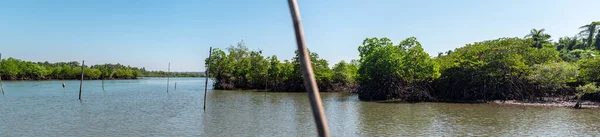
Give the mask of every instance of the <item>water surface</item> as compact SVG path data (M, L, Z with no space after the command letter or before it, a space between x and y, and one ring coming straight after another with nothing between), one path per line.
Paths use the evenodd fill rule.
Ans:
M316 132L306 93L270 93L247 91L224 91L208 89L206 111L203 111L204 78L172 78L169 93L166 92L166 78L147 78L139 80L117 80L105 81L105 92L101 88L101 81L84 81L82 101L78 101L79 81L65 81L68 88L62 89L60 81L50 81L4 82L6 96L0 97L0 136L315 136ZM387 103L361 102L356 95L340 93L321 93L329 124L331 135L338 136L490 136L526 136L530 135L549 136L600 135L600 110L596 109L577 110L558 107L535 107L504 105L482 104L418 103L414 104L402 103L397 104ZM173 88L177 81L177 89Z

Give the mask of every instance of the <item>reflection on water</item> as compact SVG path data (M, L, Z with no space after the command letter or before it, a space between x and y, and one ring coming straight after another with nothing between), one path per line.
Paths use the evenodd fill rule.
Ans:
M101 81L84 81L83 102L78 102L79 81L66 81L67 88L61 88L62 81L5 82L6 96L0 98L0 136L216 136L316 136L314 124L307 97L305 93L271 93L244 91L214 91L209 89L206 111L202 109L204 86L204 78L172 78L171 83L178 82L177 90L172 89L166 94L166 79L156 78L149 78L140 80L117 80L105 81L105 91L101 91ZM532 107L486 104L459 104L437 103L398 104L366 102L360 102L355 95L340 93L321 93L332 136L339 136L515 136L530 135L551 136L596 135L600 134L600 110L594 109L579 110L551 107Z

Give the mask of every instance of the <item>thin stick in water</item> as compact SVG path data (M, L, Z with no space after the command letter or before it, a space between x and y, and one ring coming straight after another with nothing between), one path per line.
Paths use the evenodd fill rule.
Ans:
M170 76L170 61L168 65L167 80L167 94L169 92L169 88Z
M3 86L2 79L1 77L2 77L0 74L0 87L2 91L3 97L5 94Z
M310 60L309 54L306 46L304 38L304 34L302 26L300 13L297 2L296 0L288 0L289 7L293 22L295 33L298 51L301 65L303 72L304 83L310 100L313 114L319 136L324 137L329 136L329 132L326 118L319 93L318 87L313 73L312 66Z
M0 72L0 86L3 96L5 95L5 91L4 90L2 80L2 76ZM1 65L2 61L2 57L0 52L0 67Z
M175 82L174 84L174 88L176 91L177 87L177 82Z
M79 97L80 102L81 100L82 90L82 86L84 75L84 68L85 64L84 66L84 61L82 61L82 67L81 71L82 69L81 76L80 84Z
M105 89L104 88L104 84L105 76L104 72L106 69L106 65L106 63L104 67L105 69L103 70L102 71L102 88L103 92Z
M204 99L203 108L205 111L206 107L206 99L207 91L209 76L209 69L212 53L212 47L210 47L208 61L210 61L206 63L205 76L206 74L205 78L206 77L205 84L205 88Z

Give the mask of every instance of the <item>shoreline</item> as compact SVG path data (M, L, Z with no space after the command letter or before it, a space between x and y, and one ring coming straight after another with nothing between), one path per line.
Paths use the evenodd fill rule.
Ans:
M572 97L546 97L545 100L547 101L532 101L510 100L498 100L484 101L480 100L476 101L452 101L448 100L442 101L441 100L435 101L410 102L398 99L383 100L375 101L360 101L363 102L389 103L420 103L424 102L433 103L443 103L466 104L487 104L510 105L526 106L539 107L562 107L573 108L577 102L575 100L571 100L567 99ZM581 103L582 109L600 109L600 102L595 102L587 100L582 100ZM351 93L349 92L322 92L325 93ZM247 90L249 91L264 92L264 90ZM354 92L350 94L355 94ZM287 92L282 92L285 93Z
M541 101L532 101L510 100L502 100L480 101L423 101L421 102L442 103L467 104L487 104L508 105L528 106L537 107L563 107L572 108L575 106L576 102L575 100L562 100L558 98L552 98L555 100ZM600 102L596 102L585 100L581 100L582 109L600 109ZM374 101L372 102L381 103L422 103L420 102L409 102L401 100L395 99L391 99L393 100L388 100Z
M542 107L566 107L573 108L574 105L575 107L576 102L574 101L562 101L542 102L528 102L516 100L494 100L492 101L486 102L490 104L509 105L529 106ZM585 101L581 101L582 108L585 109L591 108L596 109L600 109L600 104L599 102Z
M81 80L79 79L4 79L3 77L2 81L12 82L17 81L52 81L69 80ZM138 77L136 78L119 78L103 79L106 80L134 80L138 79L153 78L168 78L166 77ZM205 78L203 77L169 77L172 78ZM101 79L83 79L86 80L103 80Z

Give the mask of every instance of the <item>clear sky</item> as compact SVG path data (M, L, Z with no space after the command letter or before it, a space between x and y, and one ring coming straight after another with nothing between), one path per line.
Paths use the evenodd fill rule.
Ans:
M281 59L289 59L294 55L295 45L291 20L286 0L87 0L0 0L0 52L5 57L9 56L31 61L75 61L86 60L86 64L118 63L155 70L166 70L168 62L172 62L172 71L203 71L209 47L219 48L223 49L238 42L243 39L251 50L261 49L265 55L276 55ZM358 47L366 37L389 37L396 43L410 36L415 36L430 55L463 46L468 43L505 37L523 37L533 28L545 28L555 41L560 37L577 35L578 27L600 19L600 0L299 0L304 25L307 44L310 50L316 52L331 63L358 58Z

